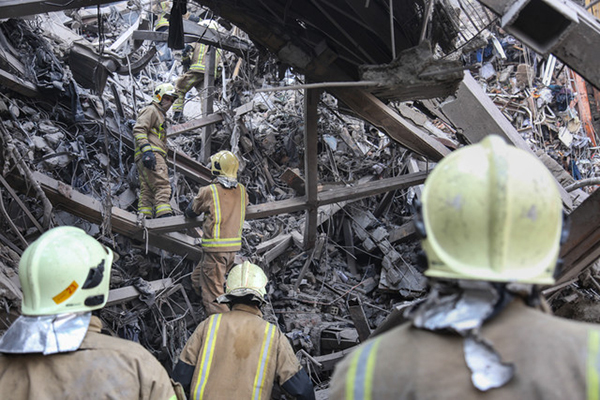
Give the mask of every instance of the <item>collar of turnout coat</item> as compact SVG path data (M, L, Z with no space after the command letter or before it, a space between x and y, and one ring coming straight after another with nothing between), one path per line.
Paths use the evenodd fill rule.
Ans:
M505 293L505 301L502 301L502 296L494 286L487 282L471 281L459 281L457 285L448 285L440 283L434 286L429 298L414 311L411 316L413 326L431 331L449 331L457 333L464 338L464 355L467 366L471 372L471 380L473 385L481 391L485 391L503 386L512 379L514 372L514 365L502 362L501 355L497 353L492 344L480 336L480 329L483 324L503 309L513 297Z
M41 353L45 355L75 351L79 348L88 330L91 318L91 312L83 313L69 313L57 315L41 316L20 316L9 328L0 340L0 353L24 354L33 353Z
M241 311L250 313L258 316L262 318L263 315L261 311L257 306L240 303L233 304L231 308L232 311Z

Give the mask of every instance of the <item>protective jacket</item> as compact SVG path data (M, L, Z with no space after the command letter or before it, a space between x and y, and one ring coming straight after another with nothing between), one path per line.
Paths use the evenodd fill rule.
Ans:
M184 53L182 60L184 66L189 66L186 72L178 78L175 84L177 91L178 97L175 101L172 107L174 112L183 112L186 94L194 87L201 92L208 59L207 57L210 46L198 42L190 44L192 50ZM218 76L221 53L218 48L215 57L215 64L214 77Z
M153 6L153 12L158 15L155 25L154 29L158 31L162 29L159 28L168 27L169 25L169 15L172 5L172 1L161 1L161 2Z
M153 103L143 109L139 114L135 125L133 129L133 134L135 141L135 162L140 159L145 146L149 145L152 151L166 157L167 153L166 116L166 112L162 110L158 104Z
M137 343L101 334L102 323L97 317L92 316L88 331L79 349L73 352L48 355L39 354L30 354L0 355L0 392L5 399L78 399L82 398L97 399L131 399L174 400L176 396L168 374L159 362L145 349Z
M188 54L190 67L189 68L190 71L202 72L203 74L206 70L207 61L206 57L211 46L205 44L196 42L191 44L193 51ZM217 49L215 56L215 76L217 76L218 66L220 62L221 52ZM186 60L184 58L182 61Z
M140 196L138 204L138 212L150 218L172 213L172 208L170 204L171 190L166 159L167 155L166 112L157 104L153 103L141 110L133 130L133 134L136 146L135 151L135 160L137 165L140 183ZM151 150L156 156L156 168L152 170L144 166L141 160L143 152Z
M314 399L314 392L309 378L299 363L287 338L276 326L262 319L262 314L257 306L242 304L235 304L230 312L211 316L200 324L185 345L173 374L174 380L180 382L184 388L191 390L190 399L270 399L274 381L278 382L289 394L299 399Z
M515 367L514 375L510 381L501 387L482 392L475 388L471 381L471 373L465 362L462 338L457 334L442 334L415 328L411 323L407 323L365 342L338 364L332 378L330 398L335 399L466 399L504 400L511 399L541 399L548 400L597 398L600 391L600 326L558 318L527 306L520 300L514 300L503 312L483 325L480 336L489 341L504 362L513 363Z
M207 186L201 187L197 195L193 200L192 205L192 210L199 215L205 211L206 215L202 228L203 232L202 245L205 252L233 252L241 250L241 238L243 225L248 201L246 189L243 185L238 183L236 187L232 188L226 188L219 183L213 183Z

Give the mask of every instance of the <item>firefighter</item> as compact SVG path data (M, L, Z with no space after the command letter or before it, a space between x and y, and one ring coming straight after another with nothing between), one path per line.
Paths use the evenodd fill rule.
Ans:
M226 312L228 308L223 304L214 303L216 299L224 293L225 276L233 266L236 253L241 249L241 237L248 200L245 187L237 181L239 162L236 156L232 152L224 150L210 156L211 170L214 179L211 184L200 188L198 194L188 206L184 213L187 218L194 218L205 212L205 217L202 228L203 232L202 242L203 252L202 259L192 273L191 278L194 290L202 295L202 301L207 315Z
M430 277L431 291L425 300L409 310L408 322L369 339L337 365L331 383L331 399L573 399L596 398L600 392L600 326L553 317L536 286L553 284L560 246L569 234L557 185L551 174L533 154L506 144L499 136L490 135L479 143L461 148L442 160L426 180L416 223L428 264L425 275Z
M299 399L315 399L312 382L298 361L286 336L274 325L262 319L261 305L265 304L267 278L261 268L246 261L233 268L228 276L226 293L219 297L219 301L231 305L231 312L213 315L199 324L182 351L180 358L173 371L173 379L182 385L189 398L195 399L270 399L273 384L276 380L285 391Z
M143 109L139 114L133 130L133 134L135 141L135 157L140 183L140 196L138 206L138 212L148 218L173 216L173 212L170 204L171 190L166 159L167 155L167 125L166 114L177 97L173 84L164 83L157 86L153 94L152 103Z
M107 303L113 252L77 227L63 226L48 230L29 246L22 255L19 265L19 278L23 293L22 314L9 328L0 340L0 392L5 399L62 399L73 398L108 399L143 399L172 400L176 398L175 390L167 372L149 352L137 343L102 334L102 321L91 312L100 309ZM182 396L181 386L177 385Z
M154 4L152 8L153 13L156 14L156 19L154 29L157 32L169 32L169 27L170 13L173 5L171 0L165 0ZM158 42L156 46L158 53L159 60L165 63L168 69L172 68L173 62L173 56L171 50L168 46L168 44L165 40L164 42Z
M174 115L173 116L174 121L178 122L182 122L184 104L186 95L192 88L196 88L200 93L204 80L204 75L206 71L206 66L208 62L207 56L211 46L199 42L196 42L186 45L182 53L182 63L185 73L176 80L175 85L177 91L178 97L173 106ZM212 20L202 20L198 24L218 31L218 24ZM215 76L217 76L220 59L220 52L218 49L215 56Z

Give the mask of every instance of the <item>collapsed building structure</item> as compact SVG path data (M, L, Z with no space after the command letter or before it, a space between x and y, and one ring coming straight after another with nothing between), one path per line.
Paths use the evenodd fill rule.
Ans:
M403 310L427 294L420 251L412 223L413 201L434 164L462 144L475 142L494 132L518 147L535 152L556 175L565 208L572 218L572 234L562 251L564 266L556 286L544 290L557 312L580 319L593 317L585 303L597 301L600 289L593 266L599 254L596 178L596 87L600 86L594 61L597 34L599 22L579 5L554 1L511 2L429 1L420 2L346 1L261 2L200 0L188 5L190 12L217 20L224 29L216 31L184 19L185 41L201 41L224 50L220 76L205 79L205 88L187 100L185 111L187 122L169 127L169 152L175 216L157 220L142 219L136 214L137 185L133 159L132 121L156 84L176 78L179 64L169 68L157 58L155 43L168 40L168 34L152 31L151 2L76 1L50 3L31 1L7 1L0 6L0 102L1 176L0 286L3 291L3 329L18 315L20 291L16 274L19 257L28 244L51 226L76 224L111 247L119 257L113 270L109 303L101 315L112 334L141 342L170 370L189 334L204 317L199 300L190 287L189 274L200 258L201 220L186 220L181 212L200 187L210 182L210 171L204 166L210 153L231 148L242 160L240 177L251 197L240 256L263 267L272 281L265 317L280 325L324 394L331 369L354 345L402 320ZM553 32L531 31L523 21L541 12L555 21Z

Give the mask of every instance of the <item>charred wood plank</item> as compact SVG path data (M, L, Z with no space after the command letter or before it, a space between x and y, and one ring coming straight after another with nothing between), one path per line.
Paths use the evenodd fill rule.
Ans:
M394 244L393 243L405 241L414 238L416 234L416 230L414 225L414 221L410 221L391 231L390 231L388 239L390 243Z
M361 303L360 297L354 296L348 300L347 305L349 310L350 316L357 330L359 337L360 342L364 342L370 337L371 331Z
M189 121L184 123L171 126L167 129L167 135L169 137L200 128L222 121L224 119L220 113L215 113L207 116L195 119Z
M596 190L570 214L569 218L571 223L570 235L566 243L561 247L560 256L564 263L563 269L559 274L556 285L577 277L584 270L596 261L600 256L600 191Z
M363 90L350 88L330 88L329 91L333 93L336 97L355 111L359 115L381 130L387 133L390 137L409 149L434 161L438 161L451 152L445 146L425 132L401 116L385 104L374 95Z
M318 201L318 194L317 190L318 180L318 148L317 121L318 123L317 107L320 96L320 91L316 89L310 89L305 91L304 104L304 124L305 128L304 141L305 147L304 156L306 179L306 208L305 215L304 246L307 248L312 248L316 240Z
M63 209L76 216L97 224L102 224L104 216L104 205L99 201L74 190L71 186L35 171L33 175L54 207ZM195 239L178 232L159 234L152 232L148 232L148 244L178 254L187 254L187 257L193 260L199 260L202 252ZM137 215L115 207L111 207L111 223L113 232L122 234L133 239L145 241L145 229L137 222ZM28 189L24 189L24 194L28 195ZM24 182L20 182L22 187Z
M108 299L106 305L107 306L123 303L134 299L138 297L141 293L138 289L133 286L129 286L121 288L113 289L109 291ZM157 292L165 289L173 285L172 278L166 278L164 279L148 282L148 288L150 291Z
M408 174L366 183L361 185L322 192L318 194L317 203L318 207L349 200L357 200L392 190L396 190L420 184L424 182L428 173L426 170L415 174ZM306 200L303 198L294 198L284 200L247 206L246 220L265 218L274 215L301 211L307 208ZM163 232L176 231L202 225L202 221L199 217L192 219L188 219L183 216L176 216L158 219L146 220L146 226L150 231Z
M30 82L24 80L17 76L11 74L1 69L0 70L0 84L18 93L27 97L40 97L41 93L38 91L36 86Z
M354 244L354 235L352 229L352 224L349 218L345 217L342 224L343 224L344 246L346 253L346 257L347 263L349 270L353 275L358 276L358 271L356 265L356 260Z

